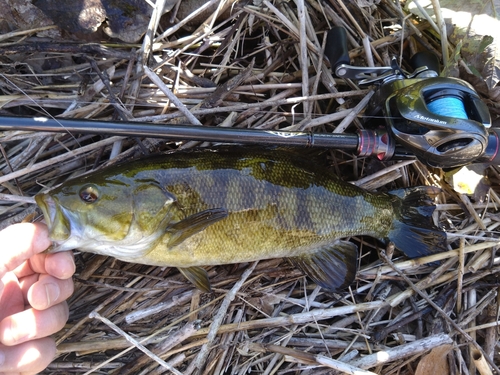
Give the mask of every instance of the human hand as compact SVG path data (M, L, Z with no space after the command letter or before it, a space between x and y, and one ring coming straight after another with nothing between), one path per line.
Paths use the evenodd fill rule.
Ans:
M35 374L46 368L54 358L56 350L55 341L49 336L63 328L68 318L69 310L65 301L73 292L74 285L71 277L76 270L71 251L51 254L40 254L51 244L47 228L43 223L24 223L10 226L0 232L0 374Z

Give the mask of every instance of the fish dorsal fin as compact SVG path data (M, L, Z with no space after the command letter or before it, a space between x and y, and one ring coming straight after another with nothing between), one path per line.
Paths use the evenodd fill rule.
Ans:
M190 281L200 290L207 293L211 293L211 286L208 277L207 272L203 268L194 266L195 267L181 268L177 269Z
M289 258L292 263L299 268L318 285L333 292L337 292L347 287L354 281L357 269L357 258L358 250L357 246L350 242L337 240L332 244L325 245L315 252Z
M226 209L222 208L215 208L202 211L187 217L186 218L167 227L167 232L171 232L171 236L167 244L168 248L174 247L193 235L203 230L209 226L227 217L228 213Z

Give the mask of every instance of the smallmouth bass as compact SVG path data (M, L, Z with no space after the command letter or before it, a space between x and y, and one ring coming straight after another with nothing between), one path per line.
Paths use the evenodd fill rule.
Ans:
M343 181L330 171L294 153L281 150L228 149L181 152L130 162L100 170L66 182L50 191L36 195L35 200L42 210L53 242L53 252L73 249L112 256L124 261L152 265L176 267L201 290L210 291L210 282L201 266L226 264L285 257L301 269L319 285L333 291L341 290L353 282L357 269L357 246L341 238L365 235L392 242L410 258L446 250L446 234L432 223L433 203L428 194L433 188L419 187L397 190L387 193L372 193Z

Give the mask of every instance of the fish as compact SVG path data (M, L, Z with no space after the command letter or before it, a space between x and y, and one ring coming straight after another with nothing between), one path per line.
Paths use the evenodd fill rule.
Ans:
M432 222L434 188L427 186L413 187L384 192L371 192L344 181L328 168L298 153L280 149L252 149L230 147L221 149L206 149L179 152L141 159L101 169L68 181L48 191L37 194L35 199L43 214L53 243L50 252L78 249L79 251L111 256L123 261L149 265L175 267L198 288L207 292L212 289L204 266L240 263L275 258L285 258L311 278L317 285L334 292L341 291L353 283L357 271L358 247L346 239L353 236L370 236L386 242L390 241L410 259L446 250L446 234Z

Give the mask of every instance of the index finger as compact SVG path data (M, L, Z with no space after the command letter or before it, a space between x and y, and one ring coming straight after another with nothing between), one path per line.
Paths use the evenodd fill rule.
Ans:
M49 234L46 226L41 223L22 223L9 226L0 232L0 242L2 250L0 250L0 280L8 272L12 271L34 255L43 251L50 246L51 242L49 238Z

